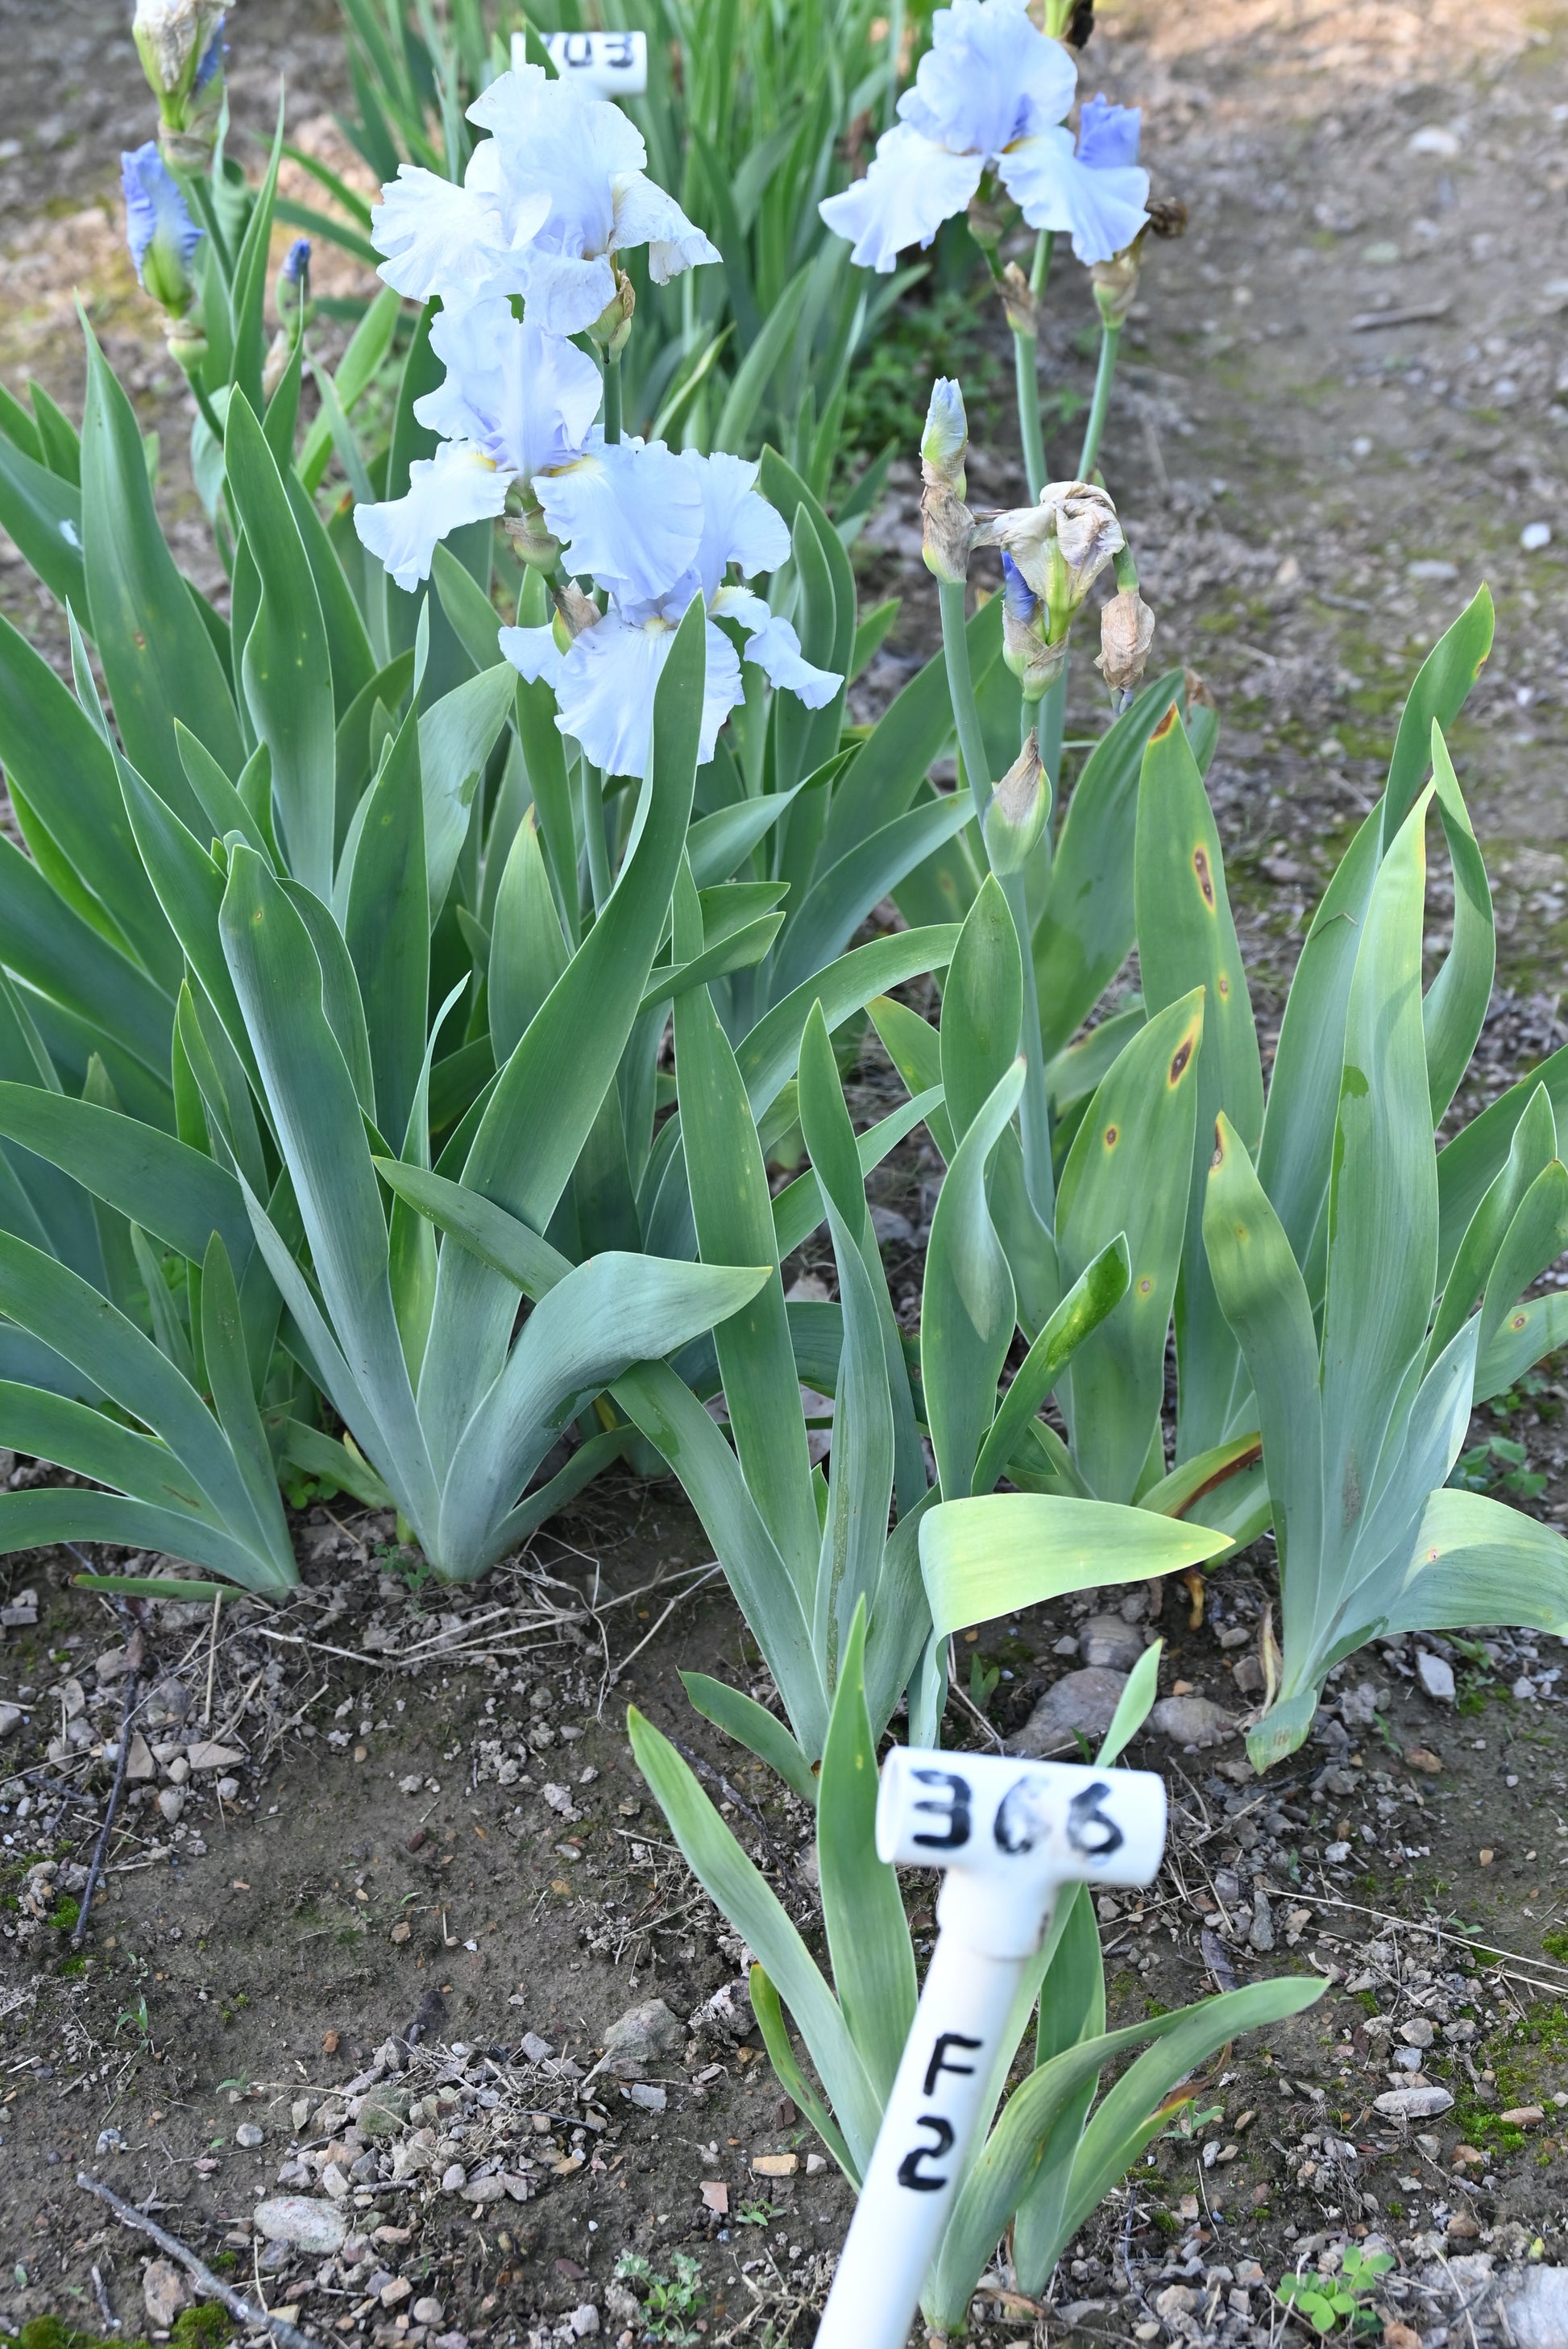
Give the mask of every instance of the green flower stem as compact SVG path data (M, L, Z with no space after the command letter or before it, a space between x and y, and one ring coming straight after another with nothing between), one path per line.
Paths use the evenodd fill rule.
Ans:
M603 778L600 770L584 757L580 762L583 820L587 850L591 885L595 913L601 912L610 895L612 884L605 829Z
M224 446L224 428L214 409L198 372L191 371L187 378L200 412L220 450Z
M1018 936L1023 976L1023 1048L1026 1062L1024 1092L1020 1104L1020 1125L1026 1184L1036 1210L1048 1225L1053 1218L1054 1191L1050 1148L1050 1123L1025 874L997 875ZM993 789L971 671L965 631L965 583L939 581L939 600L945 661L960 756L969 784L982 841Z
M1030 503L1037 501L1047 475L1039 401L1037 336L1014 329L1016 392L1018 425Z
M1030 502L1037 502L1046 479L1046 460L1039 404L1037 336L1015 330L1016 397L1021 443ZM1043 295L1049 272L1054 246L1054 233L1043 230L1038 234L1029 276L1029 287L1037 303Z
M1092 401L1078 467L1078 480L1088 481L1091 479L1106 422L1121 330L1119 326L1102 325L1098 368Z
M883 129L891 128L896 120L899 66L903 42L905 25L905 0L891 0L887 41L888 78L883 104Z
M622 372L620 356L606 358L603 378L603 426L605 441L608 445L619 442L622 433Z
M1047 689L1038 706L1037 718L1039 752L1042 765L1050 781L1054 799L1059 797L1061 761L1065 731L1067 674L1065 666L1062 672Z

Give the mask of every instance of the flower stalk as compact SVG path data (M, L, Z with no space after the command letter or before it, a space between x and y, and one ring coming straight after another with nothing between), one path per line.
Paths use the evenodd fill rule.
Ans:
M996 874L1017 933L1023 978L1022 1049L1026 1068L1019 1115L1026 1185L1036 1211L1048 1225L1054 1207L1049 1114L1025 873L1020 868ZM993 871L992 847L999 827L986 824L995 795L993 791L969 658L965 623L965 583L938 579L938 592L944 657L959 752L979 828Z

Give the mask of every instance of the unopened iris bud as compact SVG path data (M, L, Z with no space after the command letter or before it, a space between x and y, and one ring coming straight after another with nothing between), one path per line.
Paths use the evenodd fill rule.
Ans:
M1137 587L1120 590L1104 605L1101 616L1101 650L1095 662L1112 692L1131 692L1141 682L1156 623L1155 615L1142 600Z
M963 499L966 492L965 465L968 443L967 419L961 386L956 379L938 378L934 382L921 447L923 475L928 484L939 481Z
M996 281L996 290L1001 299L1009 328L1016 335L1037 339L1039 317L1039 299L1018 264L1011 261Z
M934 385L921 446L923 485L921 504L924 561L940 583L959 584L965 580L974 525L965 501L967 424L961 387L955 379L938 378Z
M629 336L635 305L635 291L630 277L617 270L615 295L589 330L591 336L602 348L607 359L618 359Z
M990 869L1001 879L1022 869L1044 832L1050 812L1051 791L1039 754L1037 732L1031 726L1016 761L997 787L987 807L984 822L985 840Z
M127 241L139 283L172 320L184 320L197 295L191 267L204 232L192 222L181 190L150 140L136 150L121 153L122 183L127 212Z
M549 574L553 572L562 554L562 540L548 530L541 505L528 482L520 477L510 489L502 525L520 562Z
M1178 198L1150 198L1145 224L1130 244L1107 261L1093 264L1090 272L1095 301L1105 326L1119 329L1127 320L1137 295L1145 243L1150 235L1164 241L1183 235L1187 222L1187 207Z
M275 306L280 321L291 325L303 309L306 317L310 316L309 274L312 250L310 239L302 237L294 241L280 270L274 291Z

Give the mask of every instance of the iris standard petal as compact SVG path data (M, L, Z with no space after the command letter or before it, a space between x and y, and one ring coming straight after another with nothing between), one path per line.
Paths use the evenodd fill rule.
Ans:
M944 220L964 211L978 188L985 160L980 153L953 153L904 123L883 134L865 177L819 204L820 214L831 233L852 242L851 262L884 274L893 269L899 252L912 244L929 245Z
M1100 170L1138 165L1141 121L1141 110L1109 103L1101 94L1085 101L1080 110L1077 151L1080 162L1092 169Z
M1107 261L1131 243L1145 224L1150 175L1140 167L1093 168L1079 160L1067 129L1049 129L1020 141L999 158L999 176L1030 226L1070 233L1076 257L1086 264Z
M775 570L788 559L790 550L789 532L781 515L756 488L758 464L722 451L705 457L694 450L682 451L681 463L698 482L703 506L702 539L696 560L705 603L711 605L732 562L748 577Z
M363 545L379 560L399 587L409 593L428 575L436 543L467 523L499 516L504 509L509 481L480 450L460 442L448 442L432 458L411 464L408 492L401 499L354 507L355 528Z
M568 544L570 570L591 574L624 601L654 601L666 595L696 559L704 522L702 492L688 469L662 443L645 444L634 439L607 446L597 433L585 457L560 471L538 476L532 482L551 532Z
M496 178L509 202L517 202L543 191L551 202L548 221L539 241L548 250L574 258L595 257L610 251L614 229L614 180L617 174L640 171L646 163L645 146L634 123L609 100L583 98L574 88L531 66L499 77L469 109L469 119L493 133L489 154L481 144L472 162Z
M615 296L615 277L612 261L603 254L592 258L533 248L527 254L521 274L529 315L550 333L565 337L591 327Z
M484 192L456 184L428 170L404 163L396 180L383 187L381 203L372 211L371 239L384 257L377 272L386 283L410 298L422 301L436 295L474 297L516 290L516 254L547 217L548 198L538 200L519 216L509 237L498 205Z
M1063 46L1037 30L1026 13L1026 0L956 0L953 7L937 11L932 21L932 47L918 65L914 85L899 101L902 119L942 146L993 158L1016 139L1063 120L1076 96L1076 70Z
M415 417L435 432L478 445L508 476L532 474L573 460L585 446L600 405L601 376L592 359L563 338L546 333L531 318L519 322L506 298L490 297L472 304L448 303L433 322L430 346L448 371L442 386L415 401Z

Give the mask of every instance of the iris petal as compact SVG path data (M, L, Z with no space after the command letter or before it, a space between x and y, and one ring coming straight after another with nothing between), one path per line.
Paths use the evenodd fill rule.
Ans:
M381 563L399 587L409 593L428 575L436 543L455 529L473 521L499 516L503 512L509 481L482 452L462 442L447 442L431 458L412 463L407 493L398 500L355 506L353 521L361 542Z
M1019 142L999 159L999 176L1030 226L1071 234L1074 254L1086 264L1108 260L1131 243L1145 224L1149 173L1138 166L1091 167L1076 154L1071 136L1065 129L1051 129Z
M913 244L929 245L944 220L965 210L978 188L985 160L980 152L953 153L907 124L900 124L883 135L865 177L818 205L821 218L833 233L852 241L851 262L884 274L893 269L899 252Z

